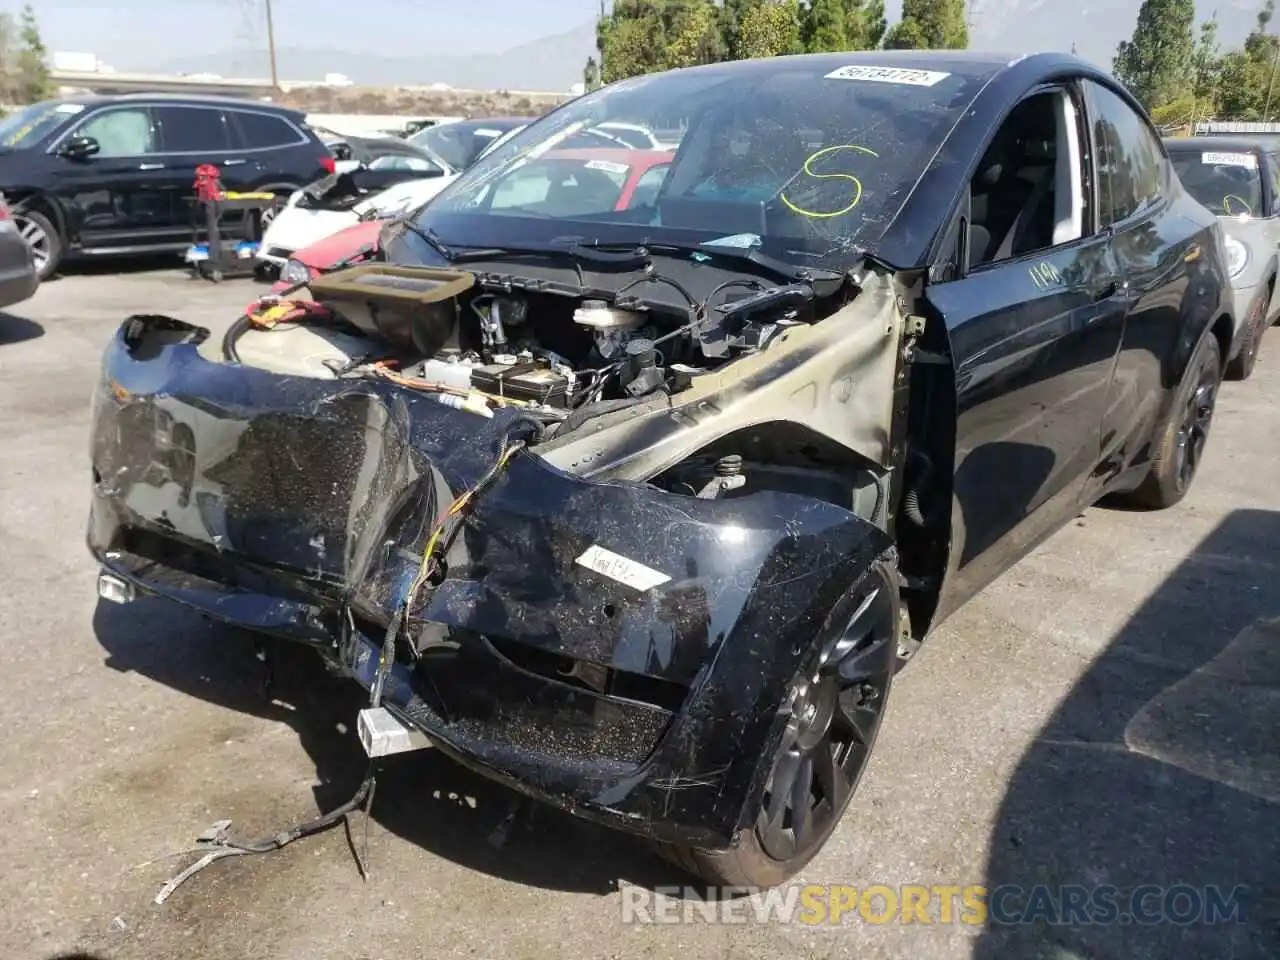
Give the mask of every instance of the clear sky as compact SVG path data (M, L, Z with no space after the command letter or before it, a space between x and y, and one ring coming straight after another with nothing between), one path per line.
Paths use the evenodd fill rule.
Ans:
M596 17L600 0L297 0L271 0L277 46L328 47L354 51L407 55L427 51L498 52L532 39L569 30ZM194 53L233 49L247 40L253 19L261 23L262 0L31 0L48 49L92 53L118 69ZM0 0L0 8L17 14L22 0Z

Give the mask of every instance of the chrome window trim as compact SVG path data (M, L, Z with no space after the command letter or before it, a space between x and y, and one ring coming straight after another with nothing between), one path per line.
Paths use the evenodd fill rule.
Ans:
M87 121L112 111L141 109L149 111L162 107L179 107L189 109L213 110L226 113L238 112L265 116L281 121L297 135L298 140L271 146L237 148L229 145L224 151L231 153L261 153L304 145L311 142L305 133L291 120L279 113L235 105L220 105L158 101L133 102L108 104L95 108L91 107L77 117L75 122L60 134L46 150L46 154L54 154L65 140ZM147 156L206 156L220 151L201 150L195 151L157 151L151 153L131 155L117 155L106 159L128 159ZM152 121L153 127L158 126L154 115Z

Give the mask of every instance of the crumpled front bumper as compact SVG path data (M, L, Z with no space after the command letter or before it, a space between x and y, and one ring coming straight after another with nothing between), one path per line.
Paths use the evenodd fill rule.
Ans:
M661 839L717 846L731 839L758 795L791 681L803 655L829 630L828 613L890 542L884 532L837 506L790 494L763 493L721 502L674 495L639 481L592 482L561 472L526 451L480 496L449 553L444 581L420 594L408 617L418 655L402 651L386 686L384 703L455 757L492 778L581 815ZM194 327L152 319L121 328L107 347L92 420L93 495L87 542L104 567L148 593L170 598L231 624L309 643L368 688L386 629L418 567L437 514L490 468L512 426L511 417L479 418L387 382L307 380L204 359L196 349ZM624 582L641 567L667 579L654 586ZM592 546L626 559L607 564L581 562Z

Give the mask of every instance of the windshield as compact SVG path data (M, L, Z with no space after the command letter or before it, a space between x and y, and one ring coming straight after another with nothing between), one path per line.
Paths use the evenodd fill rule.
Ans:
M1185 188L1200 203L1216 215L1235 216L1260 216L1263 212L1263 197L1258 155L1248 152L1171 150L1171 161Z
M53 101L47 101L29 106L10 114L0 121L0 146L12 149L26 149L41 142L52 132L73 116L83 111L84 106L76 103Z
M454 122L434 126L421 131L410 138L411 142L428 150L440 157L456 171L461 171L475 162L482 152L509 129L509 124L486 124L482 122Z
M419 225L433 229L445 242L463 246L511 246L545 243L568 236L604 243L694 244L717 240L736 247L764 247L771 256L808 266L848 256L847 250L875 243L982 84L983 76L852 66L841 67L829 57L798 57L678 71L624 80L577 99L541 119L484 158L420 212ZM585 147L627 149L618 132L681 131L672 160L638 202L622 204L595 169L557 166L556 150Z

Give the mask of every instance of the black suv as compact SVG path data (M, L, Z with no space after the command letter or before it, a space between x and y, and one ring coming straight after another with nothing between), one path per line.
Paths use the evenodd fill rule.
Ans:
M333 170L333 156L306 124L303 113L266 103L215 97L139 94L61 99L33 104L0 120L0 189L11 204L19 229L32 247L41 279L52 274L66 255L100 256L186 249L192 238L195 168L208 162L219 167L226 190L262 190L286 195Z

